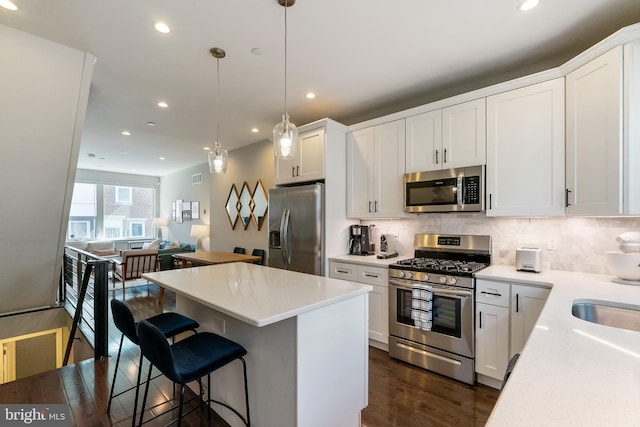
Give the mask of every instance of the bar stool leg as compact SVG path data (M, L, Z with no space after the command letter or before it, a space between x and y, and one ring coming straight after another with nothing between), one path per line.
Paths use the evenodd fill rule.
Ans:
M113 378L111 387L109 400L108 402L107 413L110 413L110 410L114 393L114 390L117 373L119 365L124 338L124 334L122 334L121 337L120 344L117 357L116 362Z

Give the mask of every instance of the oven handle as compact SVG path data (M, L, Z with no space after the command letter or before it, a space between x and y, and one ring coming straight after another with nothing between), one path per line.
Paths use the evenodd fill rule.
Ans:
M454 290L446 289L442 287L435 285L429 285L432 287L434 296L435 295L451 296L469 298L473 296L473 292L470 290L469 291L463 290ZM404 281L391 278L388 283L393 286L404 288L406 290L412 290L411 282Z

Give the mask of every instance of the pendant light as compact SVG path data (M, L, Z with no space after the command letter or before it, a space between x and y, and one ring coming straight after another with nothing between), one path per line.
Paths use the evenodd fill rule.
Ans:
M276 158L290 159L294 157L298 132L296 126L289 121L289 117L287 111L287 8L295 4L295 0L277 0L279 4L285 8L284 18L285 24L285 28L284 39L285 43L284 68L284 83L285 89L284 93L285 103L285 112L282 117L282 121L276 125L273 130L273 137L275 154Z
M222 173L226 173L228 158L228 154L227 150L222 149L219 139L220 105L220 59L225 57L226 53L222 48L210 48L210 53L217 59L217 100L216 123L216 138L213 149L208 154L208 160L210 172L218 174Z

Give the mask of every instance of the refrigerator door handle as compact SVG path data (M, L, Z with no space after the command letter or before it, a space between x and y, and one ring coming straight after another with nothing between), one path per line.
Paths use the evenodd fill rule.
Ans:
M286 252L287 248L286 247L286 217L287 209L285 208L282 213L280 223L281 245L281 253L284 266L286 267L287 262L286 261L287 257Z
M282 243L281 241L283 261L286 267L290 266L291 260L291 254L289 251L289 227L290 211L289 209L285 209L282 215L281 222Z

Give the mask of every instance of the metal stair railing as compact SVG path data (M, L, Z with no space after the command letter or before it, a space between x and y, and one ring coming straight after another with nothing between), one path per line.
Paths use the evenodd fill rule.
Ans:
M71 247L65 247L65 252L63 265L62 284L64 291L59 292L63 297L65 302L68 298L66 286L78 289L75 310L73 314L73 321L62 365L67 365L70 357L73 341L81 323L89 327L93 334L94 359L99 360L108 356L108 273L111 268L111 261L98 257L93 254ZM87 297L93 297L93 312L84 309Z

